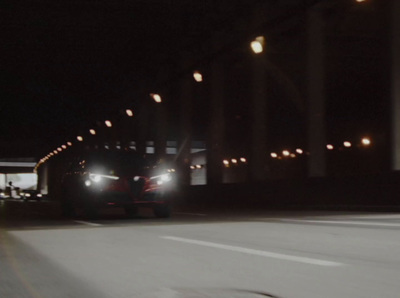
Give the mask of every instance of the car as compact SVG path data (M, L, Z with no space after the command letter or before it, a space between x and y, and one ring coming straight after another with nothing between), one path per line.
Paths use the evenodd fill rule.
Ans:
M134 151L112 151L106 150L89 152L72 159L62 179L62 195L61 203L63 214L67 216L74 216L78 210L83 210L87 217L93 218L97 216L99 211L104 208L119 207L123 208L128 216L133 217L137 212L139 207L151 207L156 217L169 217L171 213L170 199L173 187L173 172L160 165L154 165L145 158Z
M39 201L43 199L43 195L40 191L32 189L27 189L22 191L21 190L20 195L19 193L21 199L26 201L30 200L34 200Z

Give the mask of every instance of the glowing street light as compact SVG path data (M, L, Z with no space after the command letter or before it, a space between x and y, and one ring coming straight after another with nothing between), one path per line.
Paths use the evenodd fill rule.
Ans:
M229 165L229 161L227 160L223 160L223 164L226 166Z
M247 161L246 158L242 157L240 159L241 162L245 163Z
M333 150L334 148L334 146L330 144L327 144L326 147L328 150Z
M72 146L72 143L71 142L67 142L68 147L69 146Z
M83 141L83 137L81 136L77 136L77 140L81 142Z
M58 151L56 150L53 151L54 154L58 154Z
M57 149L60 153L63 149L61 147L58 147Z
M264 49L265 39L263 36L257 36L254 41L252 41L250 45L251 47L251 48L255 54L259 54L263 52Z
M106 126L110 128L112 127L112 125L111 121L107 120L106 119L105 124Z
M64 149L67 149L67 146L65 145L60 146Z
M126 114L130 117L134 116L133 115L133 111L130 109L126 109Z
M303 150L301 148L297 148L296 151L298 154L303 154Z
M368 138L363 138L361 141L364 146L369 146L371 144L371 140Z
M202 74L198 71L194 71L193 74L193 76L196 82L202 82L203 80Z
M282 153L284 156L289 156L290 154L291 153L287 150L283 150Z
M90 129L89 131L91 135L96 135L96 131L94 129Z
M269 154L271 155L270 156L273 158L277 158L278 157L277 153L273 152Z
M162 99L160 95L158 94L151 93L150 95L156 103L161 103L162 101Z
M346 140L343 144L346 148L350 148L352 146L351 142L347 141Z
M231 159L231 161L233 164L237 164L238 160L237 162L237 159Z

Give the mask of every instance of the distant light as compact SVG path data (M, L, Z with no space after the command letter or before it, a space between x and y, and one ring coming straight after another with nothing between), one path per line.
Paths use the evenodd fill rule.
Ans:
M343 145L348 148L352 146L351 142L347 141L345 141L344 143L343 141Z
M197 168L196 167L192 165L192 166L189 167L193 170Z
M277 158L278 156L278 154L274 152L270 153L270 156L273 158Z
M48 154L51 156L54 156L54 153L52 152Z
M283 150L282 153L284 156L289 156L290 154L291 153L287 150Z
M60 153L63 149L61 147L58 147L57 149Z
M367 146L371 144L371 142L369 138L363 138L362 140L362 144L365 146Z
M334 146L330 144L327 144L326 147L328 150L333 150L334 148Z
M238 162L237 159L231 159L231 162L235 164Z
M200 165L196 165L196 166L197 169L201 169L203 167Z
M67 142L68 147L69 146L72 146L72 143L71 142Z
M66 149L68 147L65 145L60 146L64 149Z
M263 36L257 36L255 40L251 42L250 46L254 53L258 54L263 52L264 49L265 39Z
M175 172L175 169L173 168L172 167L171 172Z
M241 159L240 157L240 161L244 163L247 161L246 158L242 157Z
M293 152L292 154L291 152L290 157L295 158L296 156Z
M160 95L158 94L151 93L150 95L156 103L161 103L162 101L162 99Z
M196 82L202 82L203 80L202 74L198 71L195 71L193 74L193 76Z
M77 136L77 140L81 142L83 141L83 137L81 136Z
M58 151L56 150L53 151L54 154L58 154Z
M227 160L223 160L223 164L225 165L229 165L229 161Z
M106 126L110 128L111 126L112 128L112 124L110 120L106 120L105 123Z
M303 154L303 150L301 148L297 148L296 151L298 154Z
M365 0L356 0L356 2L361 3L367 1Z
M134 116L133 115L133 111L130 109L126 109L126 114L130 117Z
M89 131L91 135L96 135L96 131L94 129L90 129Z

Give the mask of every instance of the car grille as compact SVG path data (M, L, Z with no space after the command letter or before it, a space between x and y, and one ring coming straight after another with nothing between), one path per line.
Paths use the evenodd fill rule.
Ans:
M144 178L140 178L135 180L133 178L129 180L130 188L130 190L133 196L137 198L141 196L142 192L146 182Z

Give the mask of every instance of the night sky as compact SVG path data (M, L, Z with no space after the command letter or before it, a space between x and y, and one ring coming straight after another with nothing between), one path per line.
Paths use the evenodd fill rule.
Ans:
M13 144L18 139L40 143L40 149L26 148L20 151L23 155L34 156L61 144L84 129L125 107L138 107L148 100L144 95L157 88L162 83L162 72L166 70L170 74L171 84L179 72L179 64L184 54L189 52L201 66L207 67L209 61L220 55L228 72L226 94L229 99L226 109L228 144L241 141L236 135L245 135L250 122L248 110L250 77L248 63L251 58L247 42L257 34L267 34L270 47L268 51L269 59L284 70L299 87L299 92L304 95L304 50L301 45L305 29L301 1L237 1L204 1L162 0L122 1L39 1L12 1L2 5L1 13L0 124L0 139L3 144ZM369 133L379 133L386 127L388 92L387 77L388 29L384 25L384 15L377 6L370 3L363 8L356 7L349 1L336 1L327 14L327 93L328 137L340 139L345 131L353 136ZM269 116L273 142L301 142L304 137L305 125L304 112L296 110L295 105L282 95L282 91L271 82L268 86L271 95ZM218 33L227 35L222 53L212 52L209 41ZM251 13L259 7L265 11L265 21L252 32ZM200 139L204 133L204 116L195 120L195 132ZM174 117L177 105L175 93L168 105ZM197 107L206 113L207 104L197 103ZM9 147L3 146L2 156L10 155ZM206 94L202 94L199 100L205 102Z

